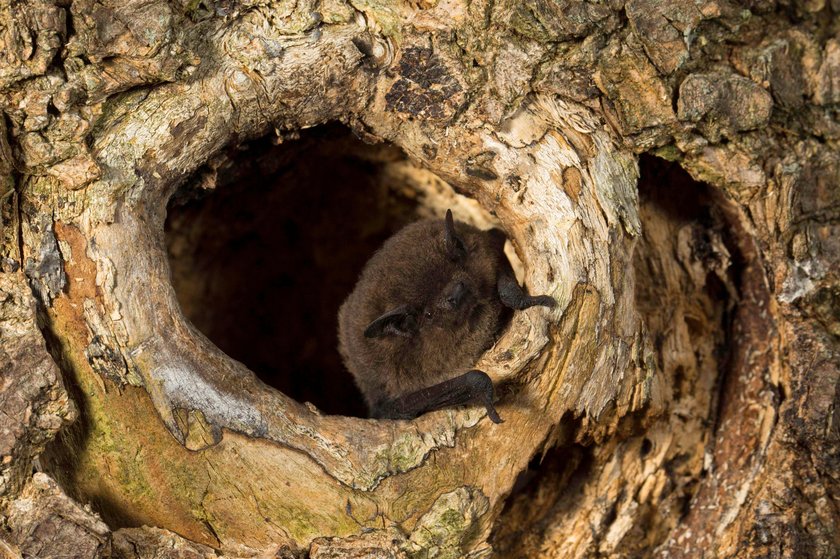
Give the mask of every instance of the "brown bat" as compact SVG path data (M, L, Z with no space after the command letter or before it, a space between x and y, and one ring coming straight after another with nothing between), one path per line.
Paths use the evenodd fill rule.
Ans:
M409 419L433 410L473 403L484 404L492 421L502 422L494 406L494 388L488 374L472 368L482 354L493 344L508 321L511 311L538 305L553 307L555 300L548 296L528 296L519 285L503 250L506 235L499 229L484 231L454 220L448 210L445 220L429 219L410 224L388 239L366 264L354 289L339 310L339 349L345 363L365 397L372 418Z

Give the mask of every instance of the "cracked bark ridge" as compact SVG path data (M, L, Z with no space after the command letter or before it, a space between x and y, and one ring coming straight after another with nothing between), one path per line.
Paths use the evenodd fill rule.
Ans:
M33 461L62 427L75 420L77 416L76 408L65 390L59 370L46 349L43 338L36 324L34 301L25 277L20 273L0 273L0 371L4 371L0 383L0 408L3 418L0 428L0 510L19 493L31 475Z
M66 495L53 479L43 473L36 473L31 477L23 490L4 510L0 527L0 555L5 559L18 559L33 557L40 559L57 559L71 557L90 559L145 559L152 557L159 559L226 559L211 548L193 543L171 532L154 528L125 528L112 532L99 516ZM241 549L246 555L249 550ZM285 557L278 552L278 557Z
M680 85L677 113L681 121L698 122L711 115L714 120L704 122L703 136L712 141L716 141L725 133L730 136L735 132L764 128L769 122L773 105L772 97L766 90L749 79L733 73L724 73L702 74L696 73L688 76Z
M110 529L101 520L65 494L52 479L42 473L36 473L18 498L8 508L4 524L7 537L17 548L20 557L37 557L41 559L57 559L63 557L101 558L110 541Z

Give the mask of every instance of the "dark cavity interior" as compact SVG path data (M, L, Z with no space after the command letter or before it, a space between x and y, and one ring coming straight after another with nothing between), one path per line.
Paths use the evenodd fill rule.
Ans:
M277 146L277 138L266 138L230 150L200 172L171 199L165 229L173 285L185 316L222 350L254 371L263 381L301 402L310 401L327 414L366 416L365 404L337 350L337 311L353 287L364 264L385 239L406 224L426 215L423 210L434 192L452 191L435 176L409 165L403 153L392 146L364 144L341 126L320 127Z

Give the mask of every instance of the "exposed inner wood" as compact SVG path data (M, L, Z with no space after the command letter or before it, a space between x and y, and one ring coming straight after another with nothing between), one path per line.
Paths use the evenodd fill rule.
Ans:
M505 557L537 556L541 548L564 549L571 553L574 545L563 541L564 530L573 530L574 511L601 499L615 504L602 521L627 528L604 541L599 551L612 554L619 545L628 556L649 556L681 519L698 487L696 480L705 467L705 452L714 428L719 397L719 380L728 368L731 345L730 323L737 300L736 268L730 255L731 241L720 209L716 206L709 186L696 182L675 164L648 156L641 159L639 188L643 234L634 248L633 267L636 301L654 341L653 357L666 382L669 404L660 414L636 413L621 422L618 438L597 444L590 438L576 435L580 425L570 420L564 423L567 433L557 446L535 457L523 473L494 529L493 546ZM650 472L650 477L635 481L631 476L599 486L600 493L587 486L584 480L608 477L616 455L621 456L627 472Z

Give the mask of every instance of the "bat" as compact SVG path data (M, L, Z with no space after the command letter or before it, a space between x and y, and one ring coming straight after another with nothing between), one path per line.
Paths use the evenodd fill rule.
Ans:
M467 404L483 404L494 423L502 422L494 406L494 386L487 373L472 368L482 354L493 345L513 312L537 305L552 307L557 303L549 296L530 296L519 285L503 249L506 237L500 229L481 230L453 219L451 211L447 210L445 219L427 219L410 224L388 239L365 265L354 289L340 308L338 318L339 350L344 362L364 396L372 418L409 419L430 411Z

